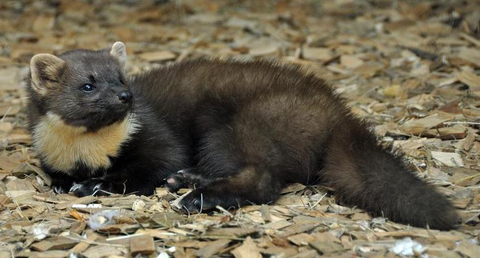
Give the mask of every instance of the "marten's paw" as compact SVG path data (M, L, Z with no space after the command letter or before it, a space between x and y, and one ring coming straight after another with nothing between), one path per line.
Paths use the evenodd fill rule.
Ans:
M101 196L102 195L109 195L113 193L114 188L112 182L107 181L100 179L89 179L91 180L87 180L80 183L74 183L72 187L68 191L71 192L75 194L76 196L81 197L89 195Z
M170 192L177 192L181 188L197 188L204 187L214 181L209 178L204 177L196 168L188 168L180 170L176 173L172 174L165 179L165 185Z
M221 198L213 195L206 192L202 192L202 189L196 189L191 192L184 197L180 202L181 207L183 212L190 213L199 213L209 211L215 209L216 206L221 204L222 202Z
M73 184L73 181L71 180L66 179L52 178L52 182L51 187L53 191L57 194L68 193Z
M215 190L215 188L208 187L206 188L202 188L196 189L191 192L184 197L179 204L183 212L188 213L195 213L206 212L214 210L217 206L221 206L225 209L238 208L243 202L241 198L226 194L218 193Z
M177 192L180 188L188 186L187 179L185 176L185 170L181 170L176 173L174 173L169 176L165 179L165 185L171 193L172 192Z

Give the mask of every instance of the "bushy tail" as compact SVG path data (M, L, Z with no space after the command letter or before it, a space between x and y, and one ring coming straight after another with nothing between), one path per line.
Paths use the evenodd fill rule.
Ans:
M336 195L341 201L364 209L375 216L385 216L393 221L420 227L428 226L433 229L448 230L458 227L460 219L451 203L431 186L417 177L409 171L400 158L379 145L375 136L358 120L352 119L351 124L339 126L334 131L328 145L328 150L324 161L325 167L323 175L327 181L336 189Z

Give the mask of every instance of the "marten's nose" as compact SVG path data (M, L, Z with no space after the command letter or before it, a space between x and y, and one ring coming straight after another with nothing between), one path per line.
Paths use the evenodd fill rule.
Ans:
M125 104L130 103L132 99L132 95L129 91L125 90L123 91L121 91L118 95L119 100L123 103Z

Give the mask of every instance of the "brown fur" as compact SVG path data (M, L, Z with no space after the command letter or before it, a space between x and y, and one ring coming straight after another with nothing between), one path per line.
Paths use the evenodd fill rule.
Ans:
M408 170L401 157L380 146L375 136L368 128L366 124L352 115L342 100L321 80L310 74L303 73L298 67L261 62L246 62L197 60L182 63L156 70L132 79L139 92L146 92L157 110L181 132L184 127L191 128L186 134L193 133L193 139L195 167L170 177L167 181L169 188L174 191L184 183L198 187L182 200L181 204L189 211L213 209L218 205L228 208L253 203L270 203L277 199L283 187L295 182L306 184L325 183L335 188L339 200L365 209L377 216L385 216L399 222L442 229L448 229L457 226L458 217L452 205L432 187L423 182ZM150 85L161 85L162 91L150 92ZM191 121L182 125L181 121Z
M76 195L98 194L96 190L120 193L152 194L155 187L165 182L172 192L185 185L195 185L195 189L179 203L189 212L211 210L218 206L229 208L253 203L258 204L275 202L283 188L292 183L314 184L324 183L333 187L339 200L362 208L376 216L385 216L395 221L423 227L428 226L438 229L450 229L457 226L458 217L451 203L431 186L416 177L404 163L401 156L379 145L375 136L364 122L352 115L341 98L322 80L311 74L305 74L299 67L262 61L245 62L210 60L193 60L155 69L126 80L123 74L125 46L116 42L111 49L98 51L78 50L59 56L66 64L64 68L56 69L58 78L52 78L49 69L39 69L41 81L54 84L61 91L47 89L47 94L38 92L33 84L29 89L31 100L29 106L32 132L45 169L56 177L57 183L65 188L76 182L82 186L74 191ZM139 130L125 130L121 122L133 114ZM49 111L59 116L62 122L54 126L47 122ZM126 89L133 93L133 104L119 101ZM89 83L97 87L95 92L82 92L80 86ZM44 63L33 60L33 67L45 68ZM55 135L64 140L51 144ZM71 138L76 140L71 149L67 148ZM64 154L62 159L56 155L57 148ZM94 178L98 173L103 174L102 178ZM78 136L90 133L89 137Z
M32 85L35 90L42 95L46 95L48 91L55 87L55 83L58 79L58 77L65 65L64 61L57 57L49 54L38 54L33 57L31 61L30 72L31 70Z

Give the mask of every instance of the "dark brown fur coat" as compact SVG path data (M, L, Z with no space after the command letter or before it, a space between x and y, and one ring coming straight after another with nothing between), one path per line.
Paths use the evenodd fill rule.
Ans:
M188 184L196 189L182 200L181 204L187 211L208 211L219 205L229 209L252 203L261 204L275 202L284 187L292 183L313 184L323 183L333 187L338 200L363 208L375 216L385 216L395 221L416 226L444 229L454 228L458 222L458 216L449 201L432 187L412 174L398 155L379 145L375 136L362 121L352 115L341 98L322 80L301 71L298 67L262 61L244 62L209 60L193 60L155 69L128 79L120 83L133 94L133 102L126 112L115 113L115 119L107 123L91 119L83 125L90 134L134 116L137 128L120 143L121 147L110 160L110 166L102 166L100 172L88 167L79 156L77 168L67 172L50 167L44 162L44 169L55 177L62 177L63 189L68 190L73 183L76 195L93 194L99 191L149 194L165 182L172 192ZM39 120L49 112L54 113L68 126L81 126L68 116L68 112L42 107L37 103L52 101L31 89L31 125L34 130ZM98 51L76 50L68 55L87 55L90 62L101 64L110 57L107 50ZM118 81L114 75L123 76L121 63L110 69L100 67L96 73L108 73L114 77L94 80L107 82L100 87L110 87L112 81ZM87 68L79 69L75 73L86 73L85 78L94 71L85 64ZM67 55L64 59L66 63L83 62ZM64 71L58 75L59 81L66 75ZM43 153L46 158L50 153Z

